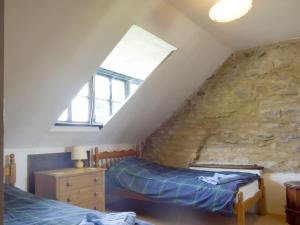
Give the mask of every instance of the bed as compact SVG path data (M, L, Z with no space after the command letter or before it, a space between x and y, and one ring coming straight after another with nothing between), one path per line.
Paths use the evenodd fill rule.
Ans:
M252 176L250 173L243 173L228 171L221 169L222 173L228 174L237 173L242 176L246 176L246 181L232 183L212 188L198 183L196 186L194 177L204 175L209 176L214 173L212 168L201 171L201 167L189 169L181 169L162 167L140 159L136 160L140 155L140 151L134 149L130 150L107 152L96 152L94 159L96 167L103 167L108 169L107 172L106 182L109 185L107 195L120 196L126 198L144 201L156 202L175 203L181 205L193 205L198 208L227 215L237 215L237 225L245 225L246 221L245 216L246 210L258 203L259 215L265 215L265 204L264 183L263 179L257 174ZM164 175L170 179L174 179L167 174L175 171L176 175L185 176L185 180L181 183L192 184L192 188L185 192L179 191L181 184L176 181L174 185L169 185L169 189L165 191L162 196L160 191L153 192L153 190L160 190L166 186L160 184L166 181ZM161 173L159 177L152 178L151 167L154 167L158 174ZM145 184L142 180L147 178L147 186L154 186L151 190L145 192ZM225 195L219 196L220 190L224 192L230 191ZM221 208L215 203L226 202ZM168 196L173 190L177 190L177 193ZM141 167L136 166L136 164L141 164ZM234 190L229 189L234 186ZM133 163L132 169L130 163ZM197 192L199 196L195 197ZM195 202L190 200L194 198ZM146 171L146 175L142 175ZM204 196L208 196L206 200ZM184 185L185 187L191 185Z
M92 215L99 218L103 218L109 215L111 219L113 216L124 215L124 213L105 213L94 210L86 209L78 207L54 200L47 199L21 190L15 187L14 186L16 179L16 165L14 161L14 155L10 155L9 162L4 169L5 186L4 197L5 201L4 214L4 225L56 225L78 225L85 219L87 215ZM135 225L152 225L144 221L136 220ZM116 223L108 223L112 225Z

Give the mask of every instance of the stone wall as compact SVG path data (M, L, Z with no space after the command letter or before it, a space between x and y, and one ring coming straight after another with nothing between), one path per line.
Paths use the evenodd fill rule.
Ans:
M165 165L186 167L194 159L199 161L244 164L258 164L264 166L270 172L287 171L300 172L300 39L241 51L234 54L227 60L217 73L207 80L203 87L182 105L183 106L166 121L152 134L146 140L143 147L144 157Z

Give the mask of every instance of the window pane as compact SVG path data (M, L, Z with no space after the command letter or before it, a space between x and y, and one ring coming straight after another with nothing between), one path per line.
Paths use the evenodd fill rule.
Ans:
M110 97L110 88L109 79L106 77L98 75L96 75L95 78L95 97L98 98L105 99L109 99Z
M86 83L83 88L79 91L77 95L79 96L83 96L88 97L89 95L89 83Z
M130 84L130 95L134 93L135 93L135 92L139 86L139 85L131 83Z
M85 97L82 97L78 96L74 98L72 102L72 121L77 122L88 122L89 120L89 99Z
M110 113L110 105L108 101L102 100L97 100L96 98L95 103L95 122L98 123L104 123L109 119Z
M122 101L121 102L125 99L125 82L118 80L114 80L113 78L112 83L112 100L118 101Z
M114 113L118 111L122 105L122 103L118 102L113 102L112 105L112 113Z
M68 109L65 109L65 110L61 115L58 120L61 121L67 121L68 119Z

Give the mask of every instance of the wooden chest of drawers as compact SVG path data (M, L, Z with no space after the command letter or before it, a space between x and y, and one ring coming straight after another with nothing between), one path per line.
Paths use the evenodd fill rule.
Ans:
M66 169L56 170L37 172L35 174L35 186L36 194L45 197L65 202L76 205L80 207L99 210L101 211L105 210L105 169L97 168L84 168L80 169L74 168Z
M300 225L300 183L299 181L297 182L287 182L285 183L286 189L286 202L287 200L286 209L286 213L287 223L291 225Z

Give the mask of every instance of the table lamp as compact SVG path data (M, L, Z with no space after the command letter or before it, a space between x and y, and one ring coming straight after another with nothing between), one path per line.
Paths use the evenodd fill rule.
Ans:
M83 168L84 166L84 162L82 161L87 159L87 152L85 148L86 147L80 146L76 146L74 147L73 148L71 154L71 158L72 160L76 160L75 167L78 168Z

